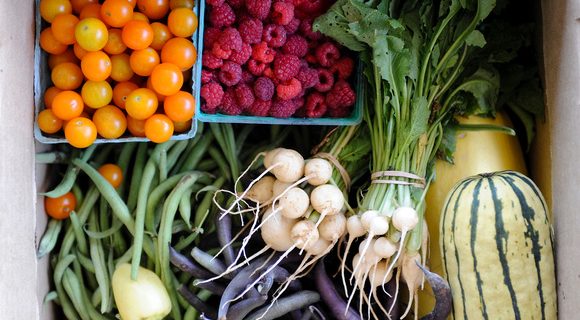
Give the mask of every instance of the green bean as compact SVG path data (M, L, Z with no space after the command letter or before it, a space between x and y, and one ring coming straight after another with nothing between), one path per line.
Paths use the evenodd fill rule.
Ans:
M112 219L118 221L119 221L119 219L115 219L114 216L112 218L108 211L109 207L105 198L101 196L99 199L98 208L99 225L103 228L101 229L108 229L110 225L109 221Z
M214 192L208 192L204 197L197 207L194 219L194 225L197 227L201 227L208 215L210 208L211 210ZM217 190L221 189L226 182L226 178L222 176L215 180L212 186Z
M167 164L167 151L166 149L162 149L159 157L159 161L158 165L159 169L159 181L162 182L166 180L167 178L168 173Z
M175 174L184 171L182 170L181 170L184 164L193 151L199 141L204 135L202 134L197 134L193 139L185 140L183 141L187 141L187 145L185 149L181 155L177 158L175 163L170 171L170 175L174 175Z
M130 247L124 254L114 260L114 263L115 267L123 263L127 263L131 261L132 251L133 251L133 247Z
M126 205L114 188L103 176L98 173L98 171L88 164L78 159L74 159L73 163L88 175L112 208L114 214L122 221L129 231L133 234L135 233L135 223Z
M81 320L91 320L86 304L84 303L81 291L82 289L78 281L75 281L71 278L74 276L74 272L67 268L64 271L62 279L62 283L64 288L68 295L71 299L72 303L79 315Z
M186 191L179 200L178 210L182 219L185 223L186 224L188 229L190 230L191 228L191 214L192 210L191 201L192 201L191 196L193 189L193 187L191 187L186 190Z
M218 148L211 146L208 151L213 160L215 161L218 166L221 175L227 178L228 180L232 178L228 163L224 160L224 157Z
M81 206L84 199L84 196L82 191L80 187L77 184L73 185L73 186L71 191L75 197L76 201L76 206L79 207Z
M93 262L89 257L82 253L77 249L75 249L75 255L80 265L87 271L93 274L95 274L95 266Z
M134 211L137 201L138 191L141 183L141 179L143 174L143 168L145 164L147 153L148 143L140 143L138 147L137 152L133 166L133 170L131 175L131 179L128 196L127 205L130 211Z
M212 159L206 159L202 161L196 166L196 170L206 172L211 172L217 168L217 166L214 160Z
M112 246L117 254L123 254L128 249L127 246L128 246L127 242L123 236L121 232L117 232L113 234L112 239Z
M65 272L65 277L64 279L68 281L71 285L75 291L79 291L84 306L88 313L89 319L96 320L110 320L98 312L92 304L88 295L86 291L82 285L82 283L76 274L70 270L67 269Z
M128 177L129 167L129 163L138 144L134 142L132 143L125 143L122 149L117 162L118 165L121 169L123 177ZM123 195L127 184L127 179L123 178L121 183L117 190L119 194Z
M178 241L174 247L176 251L181 251L188 247L196 240L200 233L200 232L197 227L194 232L189 234L188 235L188 236Z
M102 314L112 309L112 304L109 299L110 293L110 284L108 270L106 265L104 251L100 240L93 238L89 238L90 254L92 260L95 265L95 273L101 298L101 306L100 310ZM96 216L92 215L89 219L89 230L98 231L97 220Z
M72 303L68 297L63 287L62 278L64 274L64 270L74 261L75 257L74 255L66 255L56 263L55 267L54 265L53 279L58 296L60 305L65 315L69 319L80 319Z
M180 179L189 172L185 172L183 173L177 174L167 179L161 183L151 191L147 200L145 216L145 222L146 230L153 232L155 229L155 211L164 195L172 190L176 186Z
M74 211L70 214L69 218L71 222L71 226L77 243L77 247L81 253L85 254L85 256L88 252L88 248L85 236L84 237L83 229L79 220L79 216Z
M61 151L55 151L51 152L41 153L36 153L35 156L35 163L38 164L58 164L65 163L67 159L68 158L66 153Z
M120 230L123 225L121 221L117 219L113 219L113 225L109 228L105 230L101 231L94 231L87 229L87 225L83 227L84 231L90 239L91 238L98 239L102 239L113 236L119 230Z
M43 304L45 304L49 303L53 301L58 304L58 293L55 291L49 291L45 296L43 300Z
M199 316L198 312L191 306L186 307L186 311L183 317L183 320L197 320Z
M172 170L183 152L185 151L188 146L190 142L187 140L183 140L178 142L171 148L171 149L167 155L166 169L168 172L172 172Z
M40 241L37 253L37 258L39 259L53 250L56 245L58 239L62 228L62 220L50 219L46 229Z
M200 139L195 146L187 156L186 160L180 168L178 172L182 172L187 171L194 170L200 161L204 156L208 148L212 142L214 138L213 134L206 132Z
M85 223L91 210L96 202L99 196L99 191L95 186L91 186L89 190L86 195L85 199L82 204L76 212L79 217L79 222L81 225ZM61 258L65 255L69 253L75 241L75 237L72 228L68 228L65 234L65 236L61 244L61 247L59 255Z
M215 136L216 140L221 148L229 166L230 177L235 180L239 174L239 161L237 157L236 148L236 144L232 126L228 124L229 125L211 123L210 127Z
M63 195L70 191L73 186L74 185L79 172L78 168L71 164L70 164L67 169L63 178L59 184L52 190L48 192L42 194L42 195L55 198ZM92 145L83 152L81 159L87 161L92 155L95 150L97 145ZM73 153L72 158L76 158L77 157L75 153Z

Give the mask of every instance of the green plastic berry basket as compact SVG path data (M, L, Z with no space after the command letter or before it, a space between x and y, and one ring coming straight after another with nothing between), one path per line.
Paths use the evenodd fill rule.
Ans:
M210 114L202 112L200 100L196 100L196 119L202 122L233 123L254 124L302 125L339 126L354 125L358 124L362 121L363 113L363 104L365 91L364 86L366 85L362 73L362 63L358 60L355 71L354 87L356 94L356 101L350 116L343 118L332 118L328 117L320 118L301 118L295 117L285 118L265 117L241 115ZM199 43L199 56L202 56L203 50L203 34L205 18L205 1L201 1L200 8L199 31L202 39ZM195 91L199 94L201 86L201 81L195 83ZM201 66L196 70L200 73L197 78L201 80Z
M51 86L50 71L48 65L48 54L40 49L39 39L40 33L48 24L41 17L38 9L40 0L35 0L35 4L37 9L35 15L35 36L34 59L34 96L35 112L34 135L37 141L44 144L53 144L68 143L61 130L58 134L47 134L42 132L39 128L36 119L40 111L44 110L44 91ZM201 73L201 54L198 54L197 59L193 67L192 72L191 81L185 87L190 89L194 97L195 101L199 101L199 85ZM150 140L144 137L140 137L130 136L128 130L122 137L115 139L106 139L99 137L94 141L95 144L110 143L135 142L145 142ZM190 130L186 132L173 135L169 140L185 140L194 137L197 131L198 125L195 115L194 116ZM198 52L201 52L203 41L203 23L201 23L197 31L192 35L191 39ZM198 0L193 10L199 18L199 21L203 21L204 9L205 2L202 0Z

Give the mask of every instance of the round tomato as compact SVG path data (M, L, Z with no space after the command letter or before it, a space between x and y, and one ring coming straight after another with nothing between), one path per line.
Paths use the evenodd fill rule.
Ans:
M48 22L52 22L55 17L60 14L68 14L72 13L72 8L71 4L69 0L41 0L39 5L39 9L41 17Z
M130 3L125 0L105 0L102 4L100 10L100 15L104 22L110 26L117 28L124 26L127 22L131 20L133 16L133 7Z
M72 90L77 89L81 85L84 78L82 72L80 68L77 64L66 62L67 63L62 63L55 66L51 73L51 79L54 85L58 88L64 90Z
M125 115L117 106L108 105L97 110L93 115L92 119L97 129L97 133L104 138L109 139L115 139L121 137L124 133L127 127L127 123Z
M110 28L108 31L109 34L107 43L103 49L105 52L111 55L120 54L124 52L127 48L127 46L123 43L121 33L122 35L122 33L121 29Z
M57 55L50 54L48 58L48 63L49 69L53 69L56 65L61 64L59 63L69 62L77 64L79 62L72 48L69 47L64 53Z
M161 50L166 42L173 37L169 29L165 24L159 22L155 22L151 24L151 28L153 29L153 34L154 34L152 43L151 43L150 47L156 50Z
M118 82L128 81L133 77L134 73L130 65L130 58L128 54L122 53L123 54L114 55L110 57L112 65L112 69L110 77L114 80Z
M108 40L108 30L106 25L100 20L96 18L86 18L79 21L75 28L75 36L76 40L80 47L88 51L97 51L102 50L105 46Z
M184 122L189 120L193 117L195 110L195 102L194 97L189 93L184 91L180 91L173 95L166 97L163 105L165 114L174 122Z
M98 3L89 3L84 6L79 15L79 19L84 20L82 19L90 18L94 18L101 19L100 14L100 9L101 5Z
M68 218L72 212L76 207L76 198L72 192L68 192L62 196L55 198L45 197L44 201L45 211L51 218L58 220L62 220Z
M165 100L166 96L164 95L162 95L155 91L151 83L151 77L147 78L146 87L147 88L151 90L156 94L158 101L163 102Z
M173 134L174 130L174 126L172 121L166 115L160 114L154 114L145 121L145 134L147 138L156 143L161 143L169 140Z
M77 13L75 14L80 14L80 13L85 6L90 4L94 4L98 3L98 0L70 0L70 2L72 6L73 12Z
M86 50L81 47L80 46L78 43L75 43L73 46L73 50L74 54L79 60L83 58L89 51Z
M141 50L149 47L153 40L153 30L148 22L137 20L132 20L125 24L122 30L122 38L124 43L130 48L134 50Z
M178 92L181 88L183 84L183 75L179 67L174 64L170 63L161 63L154 68L152 72L150 77L152 86L155 91L163 95L167 96L172 95Z
M99 167L98 171L114 188L118 188L122 182L123 180L123 174L121 169L118 165L110 163L106 163L108 164L104 164Z
M64 44L69 45L73 44L76 42L74 33L76 25L79 21L79 20L75 15L71 14L61 14L55 17L51 25L52 30L55 38L60 42Z
M60 119L65 120L69 120L80 116L84 109L84 105L82 97L77 93L73 91L68 90L57 93L53 100L51 109L55 115Z
M195 5L195 1L193 0L170 0L169 3L170 9L174 10L172 9L183 7L191 9L194 8Z
M132 82L128 81L123 81L125 82L121 82L117 83L113 89L113 101L115 105L122 109L125 109L125 103L128 95L135 90L139 88L140 87L136 84Z
M64 91L56 87L52 86L52 87L47 88L44 93L44 101L45 107L46 109L50 109L52 106L53 101L55 96L59 93Z
M85 54L81 60L81 69L83 73L88 80L95 81L103 81L107 79L111 74L112 66L111 61L108 55L102 51L93 51Z
M166 16L169 10L169 0L137 0L137 8L148 17L153 20L161 19Z
M134 12L132 20L138 20L143 21L148 23L150 22L148 17L142 13L140 12Z
M191 41L187 39L183 38L176 37L168 40L164 45L161 50L161 61L174 64L182 70L191 69L197 58L197 53L196 49Z
M133 136L138 137L145 137L145 120L141 120L135 119L128 115L127 118L127 128L128 130Z
M152 90L145 88L139 88L130 93L127 97L125 104L125 110L127 111L128 115L138 120L143 120L148 118L153 115L156 111L158 106L158 100L155 94Z
M182 133L187 131L191 129L192 121L192 119L187 120L189 121L179 122L175 122L174 120L174 131L178 133Z
M93 144L97 136L97 132L95 124L89 119L84 117L78 117L68 121L64 128L65 136L67 140L73 147L80 148L85 148Z
M49 134L53 134L61 130L63 125L63 120L55 116L51 109L45 109L40 112L37 117L37 123L40 130L45 133Z
M81 90L81 93L84 103L91 108L96 109L103 107L109 104L112 100L113 95L111 85L106 81L92 81L88 80L90 81L86 81Z
M40 34L39 40L40 46L43 50L51 54L58 55L64 53L67 49L67 45L62 43L57 40L51 28L49 27L43 30Z
M167 22L168 27L173 35L180 37L191 37L197 29L198 25L198 20L196 15L192 9L186 8L177 8L172 10L169 14Z
M160 58L157 52L153 48L149 47L147 48L133 51L130 56L130 65L135 74L142 76L149 76L156 65L157 66L160 62Z

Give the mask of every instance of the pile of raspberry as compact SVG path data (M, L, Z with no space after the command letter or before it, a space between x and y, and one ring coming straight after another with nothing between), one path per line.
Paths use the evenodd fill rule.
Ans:
M213 114L268 116L280 118L297 117L319 118L324 117L345 117L351 114L356 95L349 81L354 69L354 62L338 44L312 30L313 19L325 11L331 3L327 0L206 0L208 7L202 61L201 92L203 112Z

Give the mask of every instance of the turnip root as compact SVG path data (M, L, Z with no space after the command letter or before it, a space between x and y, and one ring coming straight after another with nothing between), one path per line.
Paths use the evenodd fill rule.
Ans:
M300 249L304 249L309 248L309 245L314 244L319 238L319 233L314 222L306 219L295 223L291 230L291 238L293 243L296 247Z
M289 149L281 149L276 152L271 158L271 162L266 168L267 171L271 171L277 179L283 182L292 183L298 180L303 176L304 172L304 158L297 151Z
M302 189L297 187L293 187L285 192L284 196L281 196L278 202L280 207L281 214L287 218L296 219L304 216L310 206L309 195Z
M419 253L415 253L411 254L405 253L402 259L402 263L401 265L403 281L406 283L409 293L409 300L406 309L401 317L402 320L410 311L413 304L413 300L417 298L417 291L419 287L423 280L423 273L419 266L421 262L421 258Z
M310 197L310 201L312 206L316 211L320 213L322 217L329 215L333 215L339 213L342 209L345 203L343 194L341 190L337 187L333 185L329 184L325 184L316 187L311 193Z
M271 176L264 176L253 185L248 191L245 197L255 202L264 203L272 199L273 195L273 186L276 179Z
M319 233L321 238L332 242L336 241L343 236L346 230L346 218L343 213L339 213L339 214L327 216L323 218L318 228Z
M289 189L292 184L293 183L288 183L280 181L281 180L276 179L273 184L273 196L274 198L278 198L283 192Z
M331 179L333 168L331 164L326 160L318 158L314 158L307 161L304 168L304 173L307 180L310 185L317 186L328 183L327 182Z
M390 258L397 250L397 246L391 241L388 238L384 237L380 237L375 240L375 241L373 245L373 249L376 255L381 257L382 258Z

